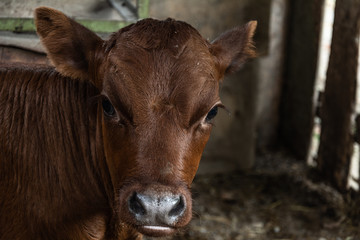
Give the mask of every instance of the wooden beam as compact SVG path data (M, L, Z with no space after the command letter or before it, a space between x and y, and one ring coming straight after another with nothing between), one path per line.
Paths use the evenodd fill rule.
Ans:
M136 21L137 20L131 21L105 20L83 19L74 19L78 22L93 31L99 33L110 33L115 32L124 27ZM34 19L30 18L0 18L0 31L23 32L35 32L36 30L34 22ZM147 18L149 10L149 0L137 0L136 9L137 13L136 14L140 19Z
M351 129L354 127L351 120L354 110L356 93L358 60L360 20L360 0L337 0L336 3L334 25L330 57L327 75L325 91L321 111L320 109L321 125L321 133L319 151L317 162L318 168L325 179L338 189L342 191L346 190L350 161L352 154L353 144L354 138Z
M300 159L305 160L308 154L310 144L314 112L313 101L317 64L321 23L324 0L305 0L301 1L290 1L289 14L288 39L288 43L285 60L285 68L283 92L280 109L280 141L283 146Z
M80 20L76 19L76 21L93 31L99 33L109 33L117 31L121 28L125 26L130 24L131 22L108 20L96 20L82 19ZM24 32L35 32L36 30L33 18L0 18L0 31Z
M143 19L148 17L149 13L149 0L137 0L137 10L139 19Z

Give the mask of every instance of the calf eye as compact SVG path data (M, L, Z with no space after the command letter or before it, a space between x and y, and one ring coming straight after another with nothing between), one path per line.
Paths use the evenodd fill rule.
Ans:
M218 106L216 106L212 108L208 113L205 119L206 122L209 122L217 115L218 111Z
M110 101L106 98L105 97L102 101L102 105L105 116L106 115L110 117L114 116L115 112L115 110L113 106Z

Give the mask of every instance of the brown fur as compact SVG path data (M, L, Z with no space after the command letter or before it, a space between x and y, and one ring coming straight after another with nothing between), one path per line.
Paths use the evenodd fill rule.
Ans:
M160 237L160 232L145 231L128 210L127 201L133 192L182 194L186 202L186 213L171 227L177 229L186 225L191 220L191 204L190 185L196 173L202 152L211 132L211 124L204 121L206 115L214 105L219 103L219 82L226 72L236 71L245 59L254 55L251 41L256 25L255 21L221 36L212 44L203 39L198 32L188 24L170 19L163 21L147 19L122 29L105 41L56 10L40 7L36 12L37 31L56 69L38 66L0 66L0 239L140 239L141 235L136 231ZM115 108L115 115L111 117L104 115L101 103L106 97Z

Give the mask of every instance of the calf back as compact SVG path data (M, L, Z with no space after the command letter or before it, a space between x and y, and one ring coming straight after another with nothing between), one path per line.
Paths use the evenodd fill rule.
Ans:
M95 132L94 122L88 120L91 113L89 105L97 103L90 100L97 94L96 89L90 84L84 81L76 81L63 77L52 68L16 67L0 67L0 194L0 212L5 214L0 214L0 239L15 239L14 234L24 234L30 236L29 229L39 233L38 228L49 229L48 226L60 227L66 220L77 221L102 211L107 205L104 187L101 180L100 161L96 161ZM75 211L77 216L72 216Z

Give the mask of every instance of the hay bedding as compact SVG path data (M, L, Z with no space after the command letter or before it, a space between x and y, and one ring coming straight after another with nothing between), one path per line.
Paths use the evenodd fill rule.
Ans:
M300 163L280 155L270 155L258 158L255 170L247 173L236 172L227 174L215 175L203 175L196 177L193 186L194 217L189 226L175 236L162 239L189 240L231 240L334 240L360 240L360 217L356 213L360 212L360 205L348 200L336 191L322 183L314 181L315 175L310 170ZM153 238L144 238L148 240Z

